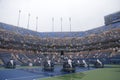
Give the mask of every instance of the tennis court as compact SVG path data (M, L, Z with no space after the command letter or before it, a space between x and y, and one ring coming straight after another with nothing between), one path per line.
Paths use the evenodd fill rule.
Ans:
M42 71L42 67L38 67L36 68L37 67L33 68L35 67L31 68L27 67L29 68L24 68L10 69L1 69L0 72L0 80L33 80L45 78L50 77L59 76L67 74L71 74L66 72L61 72L62 66L55 66L54 72ZM81 68L77 67L76 70L76 72L81 72L88 71L88 68ZM90 70L93 70L95 68L90 68Z

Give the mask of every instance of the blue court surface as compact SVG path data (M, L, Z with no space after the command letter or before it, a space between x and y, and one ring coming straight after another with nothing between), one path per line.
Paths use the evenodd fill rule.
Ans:
M54 70L54 72L50 72L42 71L42 70L41 66L40 68L27 68L13 69L1 69L0 72L0 80L35 80L39 78L43 78L57 76L66 74L70 74L71 73L61 72L62 66L56 66ZM76 67L76 72L83 72L89 70L87 69L89 68L84 68ZM88 69L91 70L93 69L93 68Z

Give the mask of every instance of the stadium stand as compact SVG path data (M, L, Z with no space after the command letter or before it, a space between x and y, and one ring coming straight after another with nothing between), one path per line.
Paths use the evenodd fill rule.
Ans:
M11 58L11 54L9 53L0 53L0 57L2 61L6 64L7 64L7 63Z
M0 58L0 66L2 66L4 64L2 60Z
M111 23L110 21L109 25L105 22L108 25L106 25L102 26L95 29L90 30L83 32L47 32L41 33L25 29L14 26L8 24L2 23L0 23L0 63L2 63L2 61L5 65L11 58L14 59L17 65L22 66L28 65L33 66L39 66L43 64L45 57L52 58L50 59L54 60L55 64L61 64L62 62L60 58L61 55L60 54L61 51L64 51L64 55L66 58L79 59L79 60L83 59L88 60L92 63L95 61L93 60L99 59L105 63L114 64L120 64L120 23L118 19L115 23ZM106 16L105 19L105 21L110 17L115 15L119 15L119 13L114 13L116 14Z
M108 15L104 17L105 21L105 25L108 25L113 24L119 22L120 22L120 12L116 12L116 13Z

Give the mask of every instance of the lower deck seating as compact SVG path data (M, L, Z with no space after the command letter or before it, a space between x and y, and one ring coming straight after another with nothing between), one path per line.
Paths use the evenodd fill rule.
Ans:
M2 60L0 58L0 65L3 65L4 64Z

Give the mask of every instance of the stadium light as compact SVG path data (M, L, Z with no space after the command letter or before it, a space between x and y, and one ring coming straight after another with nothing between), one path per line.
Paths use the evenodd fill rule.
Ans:
M61 33L62 31L62 16L60 20L61 20Z
M38 15L36 18L36 31L37 33L38 23Z
M17 26L19 26L20 18L21 10L19 10L18 19Z
M29 29L29 25L30 17L30 12L28 15L28 20L27 29Z
M71 17L69 17L69 19L70 31L71 33Z
M54 32L54 16L52 19L52 32Z

